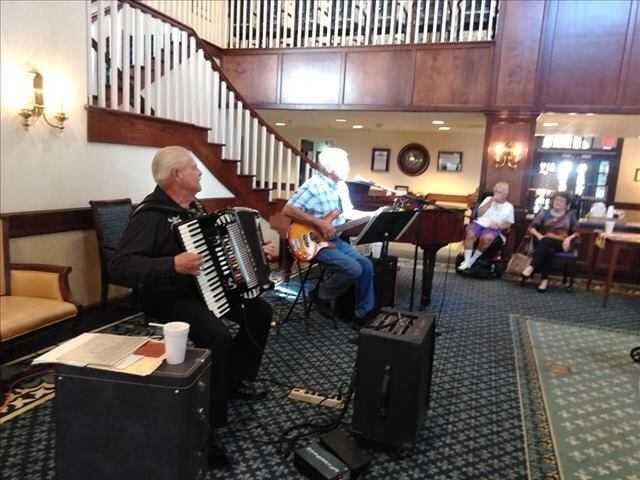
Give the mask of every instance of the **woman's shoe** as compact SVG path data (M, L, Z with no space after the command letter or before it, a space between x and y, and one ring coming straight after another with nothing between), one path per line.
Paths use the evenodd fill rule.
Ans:
M540 283L537 288L537 291L540 293L544 293L547 291L548 287L548 280L544 279L540 282Z

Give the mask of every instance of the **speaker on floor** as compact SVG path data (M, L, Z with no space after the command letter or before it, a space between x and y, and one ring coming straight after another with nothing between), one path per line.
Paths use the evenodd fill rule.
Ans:
M209 350L187 349L186 359L181 365L169 365L165 363L149 376L138 376L91 368L56 365L56 395L55 400L56 438L56 478L64 480L134 480L143 479L166 480L203 480L206 474L206 448L209 429L210 355Z
M369 326L360 330L358 351L356 365L357 370L352 428L362 438L386 445L397 446L406 442L415 442L417 433L424 423L428 407L435 345L435 332L433 316L426 312L411 312L387 309L383 309Z

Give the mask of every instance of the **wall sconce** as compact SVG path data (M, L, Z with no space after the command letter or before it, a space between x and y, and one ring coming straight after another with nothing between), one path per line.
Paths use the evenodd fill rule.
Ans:
M45 114L44 96L43 89L43 77L37 70L33 69L28 72L32 78L32 92L29 93L28 106L21 109L19 114L23 119L22 123L25 128L28 128L36 123L41 116L49 127L64 130L64 123L69 117L62 111L55 114L53 118L53 123L48 120Z
M523 150L521 143L505 142L507 143L498 143L494 145L495 157L495 167L500 168L505 166L516 169L520 161Z

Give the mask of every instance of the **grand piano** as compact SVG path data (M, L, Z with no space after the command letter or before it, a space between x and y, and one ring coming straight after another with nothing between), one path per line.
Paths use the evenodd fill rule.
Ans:
M453 242L461 241L464 236L464 222L465 208L434 205L428 205L421 206L419 202L408 202L408 207L421 208L419 216L398 241L419 246L423 251L423 264L420 301L421 308L431 304L431 294L436 254L439 249ZM393 204L398 198L394 196L375 196L369 195L369 185L356 182L347 182L352 202L356 210L371 211L381 206Z

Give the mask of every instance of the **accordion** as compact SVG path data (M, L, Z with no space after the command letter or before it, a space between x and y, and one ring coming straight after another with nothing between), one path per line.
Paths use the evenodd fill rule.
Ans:
M204 258L200 273L196 278L198 286L207 306L218 318L229 312L231 305L245 299L253 298L274 287L269 278L269 266L262 248L264 242L259 222L259 213L255 210L239 207L223 210L182 222L176 225L179 237L186 251L200 254Z

